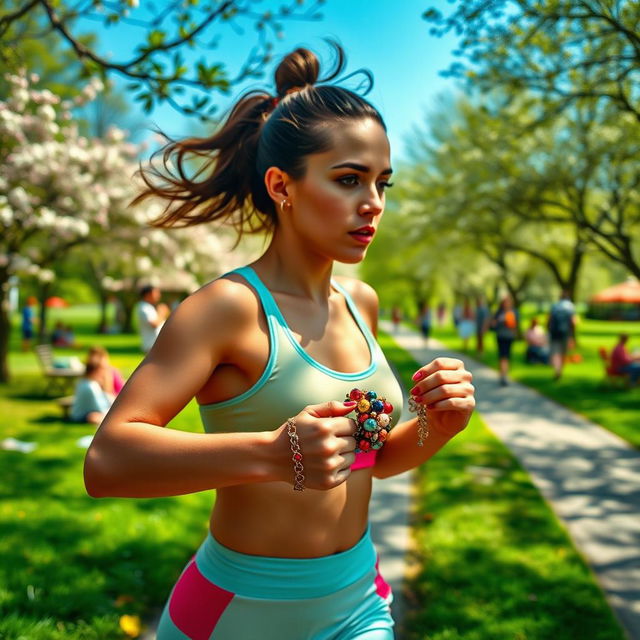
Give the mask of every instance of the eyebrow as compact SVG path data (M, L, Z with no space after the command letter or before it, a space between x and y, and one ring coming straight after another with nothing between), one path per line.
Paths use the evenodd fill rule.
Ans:
M364 165L356 163L348 162L332 166L331 169L349 168L365 173L369 172L370 168ZM382 174L392 174L393 171L390 167L380 172Z

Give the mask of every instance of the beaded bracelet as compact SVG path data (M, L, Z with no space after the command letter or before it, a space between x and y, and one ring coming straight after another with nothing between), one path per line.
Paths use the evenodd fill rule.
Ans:
M373 451L381 449L388 437L389 433L392 428L390 415L394 407L383 397L379 397L375 391L366 391L354 388L346 396L346 400L357 401L355 409L356 415L357 429L354 435L356 442L356 453L361 452Z

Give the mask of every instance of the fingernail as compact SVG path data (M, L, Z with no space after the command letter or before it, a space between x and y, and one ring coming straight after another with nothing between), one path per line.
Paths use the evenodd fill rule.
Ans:
M412 395L416 395L419 391L418 387L415 387L411 389L409 393Z
M346 401L342 403L345 405L343 406L352 407L357 405L357 401Z
M424 374L423 373L422 371L418 371L412 376L412 380L416 381L422 378Z

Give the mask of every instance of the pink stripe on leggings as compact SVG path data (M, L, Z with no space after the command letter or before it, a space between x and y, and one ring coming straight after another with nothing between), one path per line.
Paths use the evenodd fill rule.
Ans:
M174 624L186 635L192 640L209 640L210 636L222 615L235 595L213 584L202 575L194 561L192 561L185 570L174 588L169 604L169 614Z

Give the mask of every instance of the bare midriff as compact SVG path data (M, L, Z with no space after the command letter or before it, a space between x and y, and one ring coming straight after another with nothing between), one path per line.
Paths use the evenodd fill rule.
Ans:
M244 554L272 557L295 558L310 558L326 556L344 551L352 547L359 541L366 529L368 520L368 508L372 484L372 469L368 468L354 471L344 483L330 490L324 491L307 489L303 492L293 491L291 484L281 482L236 486L219 489L210 522L211 535L222 545Z

